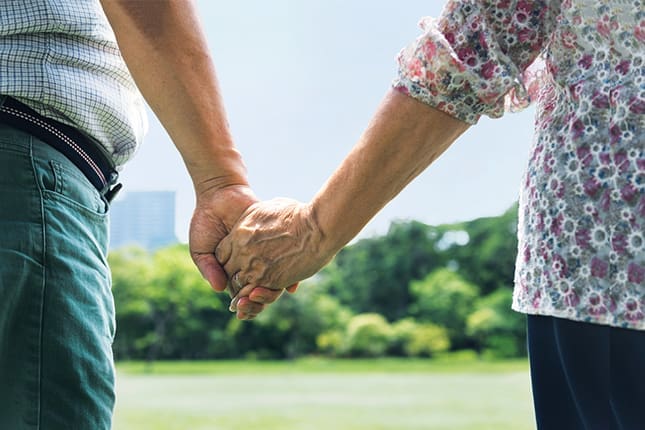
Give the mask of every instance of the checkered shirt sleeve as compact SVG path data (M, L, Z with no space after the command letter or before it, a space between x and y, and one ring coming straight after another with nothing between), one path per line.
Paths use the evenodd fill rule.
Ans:
M147 126L144 103L120 54L115 37L98 0L2 0L0 11L0 94L11 96L28 105L43 115L75 127L100 143L118 166L122 165L131 157L142 140Z

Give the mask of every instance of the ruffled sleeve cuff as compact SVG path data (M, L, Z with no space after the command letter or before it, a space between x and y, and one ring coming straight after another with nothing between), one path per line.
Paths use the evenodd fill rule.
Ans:
M502 116L506 110L515 110L527 106L529 101L522 83L522 73L511 59L502 51L497 42L497 35L487 27L486 19L475 10L468 14L456 13L443 17L441 21L430 18L423 19L420 24L424 34L410 45L401 51L398 57L399 73L393 84L394 88L422 102L470 124L475 124L481 115L497 118Z

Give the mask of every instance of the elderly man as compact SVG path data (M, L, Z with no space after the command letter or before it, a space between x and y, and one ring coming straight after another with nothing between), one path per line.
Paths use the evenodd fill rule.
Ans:
M224 290L227 281L212 252L240 215L256 199L248 186L244 166L231 138L219 94L215 72L193 6L189 0L162 1L90 0L7 0L0 8L0 429L110 429L114 400L114 374L111 344L115 329L109 270L106 263L109 201L118 190L118 169L132 156L142 139L146 125L143 102L137 86L164 125L181 153L194 184L197 201L191 228L191 255L216 290Z

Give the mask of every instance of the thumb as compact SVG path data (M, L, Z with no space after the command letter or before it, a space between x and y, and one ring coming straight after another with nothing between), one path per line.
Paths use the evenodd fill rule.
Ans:
M222 267L226 265L231 257L233 245L231 236L230 234L226 236L217 244L214 255L217 261Z
M192 256L195 264L198 268L201 274L209 283L214 290L218 292L222 292L226 289L227 281L227 277L225 272L222 267L218 262L214 254L202 254L194 253Z

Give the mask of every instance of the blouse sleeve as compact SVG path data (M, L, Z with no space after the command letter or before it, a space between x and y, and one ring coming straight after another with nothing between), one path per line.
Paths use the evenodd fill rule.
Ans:
M449 0L439 19L425 18L419 23L424 33L413 43L402 50L398 57L399 75L394 83L394 87L418 100L437 108L463 121L473 124L484 114L494 118L502 116L505 110L505 100L516 107L524 107L530 101L525 88L525 71L535 60L542 50L554 20L553 15L561 2L554 0Z

